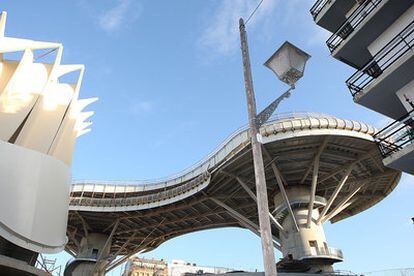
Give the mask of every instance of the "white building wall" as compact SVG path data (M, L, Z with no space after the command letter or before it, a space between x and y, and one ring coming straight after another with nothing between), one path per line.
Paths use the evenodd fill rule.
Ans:
M402 15L390 26L375 40L368 46L368 49L371 54L374 55L377 53L399 33L411 22L413 21L414 17L414 5L410 8Z
M212 273L216 274L225 273L231 271L233 271L233 269L214 267L197 266L196 264L187 263L187 262L180 260L173 260L172 262L168 264L168 276L180 276L185 274L186 273L196 273L200 271L204 273Z
M413 80L398 91L397 92L396 94L402 103L405 108L408 112L412 111L414 108L414 80Z
M1 178L0 195L0 236L22 247L36 252L57 253L63 249L67 241L66 235L70 182L70 167L58 160L48 155L44 154L8 143L0 141L0 174Z

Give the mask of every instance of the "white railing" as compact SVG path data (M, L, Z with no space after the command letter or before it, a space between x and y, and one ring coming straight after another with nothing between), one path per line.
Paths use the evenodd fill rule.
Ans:
M305 257L320 257L324 256L333 257L340 259L343 259L343 255L342 250L336 248L328 247L317 247L319 248L314 248L314 250L305 252Z
M329 3L333 1L329 0L317 0L313 6L311 7L310 12L312 15L315 20L316 18L324 7Z
M217 163L215 159L221 159L216 157L226 156L235 150L235 145L238 145L237 141L243 140L244 142L248 137L248 124L238 129L225 140L211 153L190 167L184 170L167 177L144 180L108 181L96 180L73 180L72 185L115 185L138 186L147 186L148 189L161 188L168 186L170 181L172 186L173 185L180 183L195 177L206 171L208 168L212 168ZM275 121L280 121L297 118L331 118L332 116L326 114L310 112L290 112L286 113L281 113L271 117L267 125ZM156 187L149 188L154 185Z
M124 197L102 198L84 197L82 193L79 195L71 195L70 200L70 205L73 206L121 206L142 205L149 204L166 200L182 195L196 188L209 181L210 175L206 173L182 185L177 186L167 190L140 196L126 197L126 193L123 193Z

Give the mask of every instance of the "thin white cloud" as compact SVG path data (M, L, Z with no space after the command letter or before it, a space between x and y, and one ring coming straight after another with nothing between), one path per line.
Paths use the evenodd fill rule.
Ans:
M293 30L301 34L296 39L301 40L307 47L325 47L324 42L330 36L329 32L318 26L314 23L309 11L310 7L313 3L300 0L289 0L285 1L273 0L264 0L261 6L249 23L247 27L258 39L273 40L276 33L281 31L277 27L287 30ZM228 1L221 1L213 11L212 14L205 22L206 27L202 33L198 41L198 45L203 54L202 56L208 58L227 57L237 53L240 47L238 25L238 21L240 17L246 19L256 6L260 0L255 1L251 0L230 0Z
M239 42L238 21L240 17L247 18L257 5L258 1L233 0L229 1L222 1L214 11L212 16L204 23L207 25L198 42L203 51L208 52L213 55L223 55L227 56L232 54L239 49ZM265 0L249 23L249 27L256 26L262 23L268 14L274 11L278 0Z
M118 0L115 6L101 14L98 19L98 24L104 31L109 32L113 32L118 30L127 25L132 23L137 20L141 11L141 6L137 5L136 1L128 0Z
M330 35L328 31L316 25L309 11L311 6L313 5L313 2L305 2L302 0L291 0L287 1L284 1L282 7L279 9L283 12L277 15L280 21L284 28L288 28L292 27L296 28L296 31L300 31L300 34L306 45L310 47L318 46L325 47L324 43Z
M135 115L139 116L152 112L154 109L154 103L150 101L132 101L130 105L130 112Z

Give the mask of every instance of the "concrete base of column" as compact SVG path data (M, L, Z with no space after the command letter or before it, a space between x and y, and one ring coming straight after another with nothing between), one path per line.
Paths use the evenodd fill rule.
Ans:
M96 263L96 259L76 258L69 262L66 267L64 272L64 276L104 276L105 274L105 269L98 266L95 270Z
M110 246L104 248L108 238L108 236L98 233L91 233L85 238L83 238L80 245L81 245L78 256L74 259L69 262L66 267L64 273L65 276L101 276L105 275L105 269L108 263L107 258L109 254ZM99 264L97 262L99 258Z
M278 264L278 268L284 272L328 273L333 271L332 265L343 260L342 252L338 249L329 247L324 233L323 226L317 223L319 216L319 208L323 208L326 204L326 199L320 196L316 196L314 202L312 211L309 218L311 218L309 228L307 222L309 212L308 207L310 200L310 187L302 185L287 187L286 191L294 215L294 219L289 212L285 202L281 194L277 194L274 198L276 208L275 216L286 231L281 236L281 244L283 259ZM297 232L294 222L295 220L299 228Z

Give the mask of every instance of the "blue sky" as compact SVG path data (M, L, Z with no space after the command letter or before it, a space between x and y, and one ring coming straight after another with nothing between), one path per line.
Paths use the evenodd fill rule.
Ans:
M191 165L209 153L231 133L247 121L237 22L240 16L247 17L258 1L250 0L174 0L107 0L37 1L22 0L18 1L1 1L0 8L8 12L6 35L10 36L60 42L64 45L63 63L85 63L86 71L81 91L81 97L99 97L99 101L90 107L94 111L92 132L78 139L73 166L73 179L103 179L107 180L156 178L175 173ZM258 108L262 108L286 88L262 63L285 41L289 40L312 55L304 77L291 97L280 106L280 112L297 111L314 111L331 114L341 118L361 120L379 127L384 126L388 120L382 116L354 103L344 83L354 70L330 57L324 42L329 35L314 24L308 11L314 0L265 0L247 28ZM398 188L386 199L366 212L342 222L326 226L326 235L331 246L343 249L346 261L335 268L359 272L413 266L414 228L409 218L414 215L413 197L414 193L413 177L404 175ZM226 266L247 269L261 269L262 265L259 239L248 231L233 229L219 229L190 234L170 241L145 256L170 259L183 259L205 265ZM66 263L68 255L58 254L59 263Z

